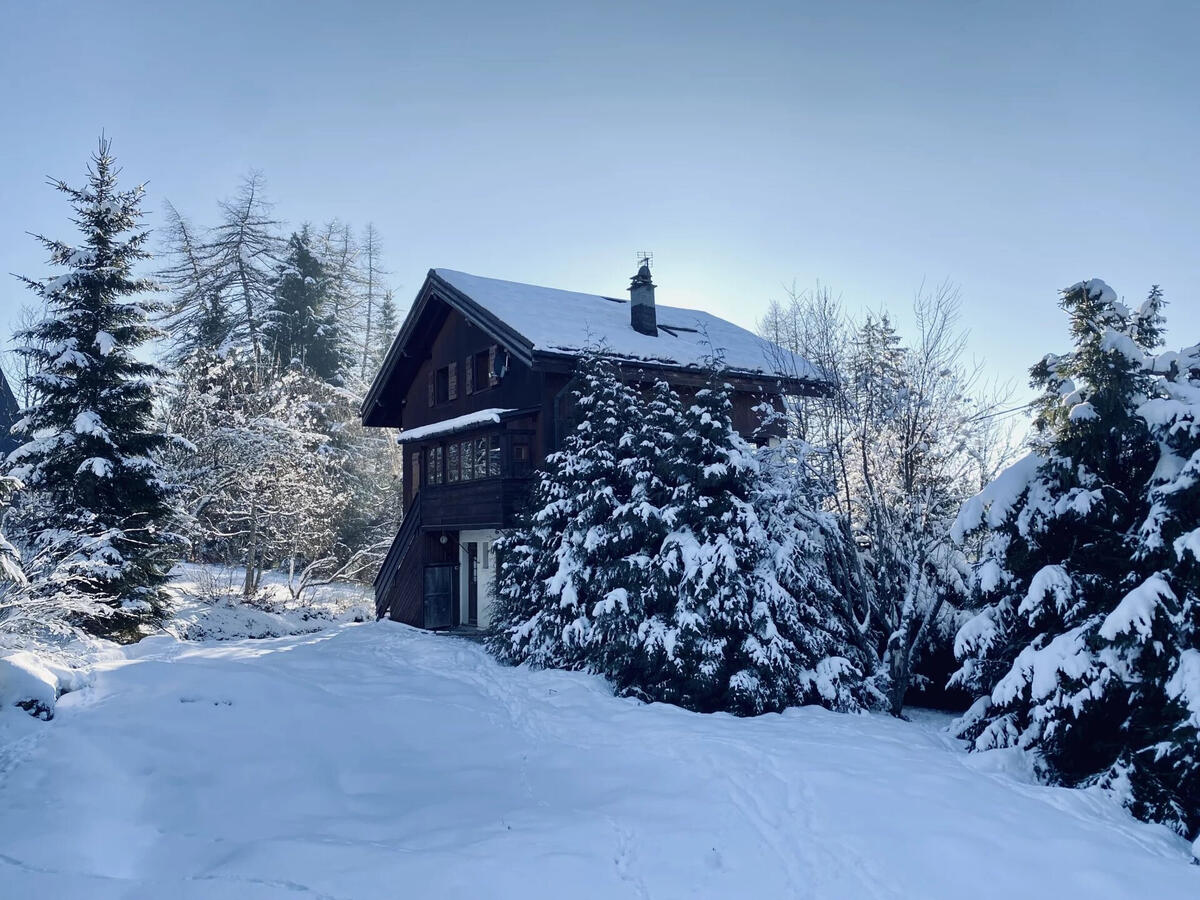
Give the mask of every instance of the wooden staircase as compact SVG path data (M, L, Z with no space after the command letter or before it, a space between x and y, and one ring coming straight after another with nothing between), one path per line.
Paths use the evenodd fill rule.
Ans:
M389 616L393 619L417 625L423 624L413 619L421 615L421 588L420 571L422 567L421 522L421 494L417 492L405 513L399 530L379 570L374 582L374 589L377 620Z

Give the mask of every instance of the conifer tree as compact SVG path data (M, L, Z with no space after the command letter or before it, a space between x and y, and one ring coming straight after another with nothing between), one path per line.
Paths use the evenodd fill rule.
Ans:
M595 572L597 603L594 609L591 637L593 667L610 677L619 692L652 698L646 675L667 665L665 645L658 637L666 633L674 607L671 580L657 558L669 530L662 511L670 496L678 436L683 430L683 411L680 399L667 382L658 379L649 390L646 400L638 406L638 421L631 423L616 449L619 499L606 526L606 556Z
M672 579L674 608L668 636L668 665L655 689L661 698L700 711L723 709L745 715L780 709L799 701L796 646L779 628L780 611L790 614L791 599L780 585L770 564L768 538L754 503L760 472L757 459L732 426L729 393L714 367L709 380L684 407L672 493L662 514L670 530L660 550L659 563Z
M167 603L161 590L180 542L171 530L172 510L156 456L168 439L152 427L152 383L160 371L137 357L138 350L157 333L146 321L156 305L146 297L156 286L133 271L148 255L144 247L149 232L138 230L143 187L120 191L109 141L102 139L82 189L55 181L54 186L68 197L84 241L78 246L39 236L54 263L69 270L64 275L43 280L23 279L46 304L47 318L22 335L26 345L17 351L35 359L35 401L14 429L28 440L8 457L9 472L28 487L18 516L23 536L49 565L31 575L32 589L43 594L72 591L86 603L77 623L100 635L136 638L140 627L162 618Z
M340 384L346 366L347 358L336 313L327 307L329 283L324 267L313 251L308 233L306 229L292 235L288 242L287 254L279 266L274 280L271 304L263 329L269 351L276 366L283 370L294 364L313 373L316 377L333 384Z
M498 602L493 614L499 624L492 644L502 658L561 668L584 668L588 661L587 646L591 637L591 612L605 579L596 577L617 552L611 525L612 514L628 497L618 465L619 448L627 442L633 404L630 390L621 383L611 362L595 352L581 360L571 393L578 421L565 438L561 449L549 456L536 484L529 516L510 536L502 537L496 549L503 560L496 589Z
M185 367L193 357L218 353L229 345L234 331L235 323L226 298L218 288L219 278L208 262L202 235L168 202L166 231L162 246L169 263L158 273L158 281L171 295L171 301L165 307L162 323L169 340L167 359L178 366Z
M581 363L574 394L579 420L539 474L526 518L498 541L499 564L491 648L504 661L589 670L606 675L620 693L705 711L723 710L747 716L803 702L818 702L835 708L857 709L876 700L863 682L870 658L852 644L855 637L825 566L820 516L789 492L799 482L765 473L756 455L732 427L729 391L717 374L686 404L665 381L636 391L621 384L611 363L594 355ZM814 538L797 539L797 526L803 521L813 525Z
M256 367L264 367L264 317L271 302L274 275L282 253L279 232L280 222L273 218L270 205L265 195L265 180L260 172L251 172L243 180L234 196L220 203L221 221L207 236L200 249L204 275L229 312L233 326L230 341L240 349L248 351Z
M1200 764L1195 749L1200 701L1200 656L1196 644L1195 557L1188 536L1197 533L1195 452L1197 399L1189 366L1179 371L1180 354L1171 354L1173 375L1165 381L1154 374L1163 367L1147 352L1160 341L1162 296L1156 289L1140 310L1132 314L1105 283L1095 279L1066 289L1061 304L1070 317L1074 349L1064 356L1048 356L1031 370L1040 389L1033 450L964 507L954 528L958 539L979 530L985 541L975 589L983 608L956 635L956 652L963 664L955 680L982 695L958 726L976 749L1016 746L1034 751L1048 779L1072 785L1098 785L1112 791L1139 816L1166 822L1186 834L1200 827Z

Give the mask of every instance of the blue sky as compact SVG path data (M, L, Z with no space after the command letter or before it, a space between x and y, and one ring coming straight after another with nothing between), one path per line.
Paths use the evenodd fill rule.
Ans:
M402 305L433 266L613 295L625 290L637 249L654 250L660 302L699 306L750 327L783 285L829 284L852 309L905 308L919 284L950 279L961 286L972 349L1004 377L1019 378L1042 353L1065 347L1065 323L1055 304L1057 289L1083 278L1103 277L1122 295L1138 301L1154 281L1166 290L1173 344L1200 341L1200 215L1200 53L1200 6L1189 3L518 3L212 3L6 3L0 13L0 105L7 132L0 151L0 272L45 274L43 254L25 231L69 236L63 199L43 184L46 175L77 180L102 128L131 180L147 181L152 225L167 198L196 222L208 222L244 171L261 168L283 219L377 224ZM0 324L28 299L18 282L0 281Z

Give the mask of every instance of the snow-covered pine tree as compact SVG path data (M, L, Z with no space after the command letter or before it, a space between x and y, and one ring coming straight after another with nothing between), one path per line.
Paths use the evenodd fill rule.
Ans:
M530 510L521 523L497 541L498 566L491 647L504 660L558 668L596 668L590 664L591 611L605 580L596 578L599 568L610 565L617 549L612 528L613 513L629 498L618 463L622 445L628 445L635 405L633 394L620 380L612 362L596 351L580 360L571 390L576 423L563 440L561 449L549 455L533 489Z
M1200 843L1200 345L1145 360L1140 352L1156 343L1162 327L1161 293L1156 286L1135 316L1131 342L1119 334L1109 335L1109 343L1156 373L1154 395L1138 408L1161 452L1144 499L1148 507L1135 537L1134 561L1141 583L1127 594L1101 625L1097 641L1098 685L1102 688L1110 678L1119 681L1129 697L1128 717L1123 724L1126 740L1119 759L1095 781L1116 793L1138 817L1165 823Z
M1193 458L1191 413L1183 406L1163 404L1148 353L1160 338L1161 295L1132 314L1103 281L1091 280L1066 289L1061 304L1070 316L1074 350L1063 356L1048 356L1032 369L1033 383L1044 391L1038 402L1033 452L1007 470L961 511L954 530L960 542L968 532L982 532L985 542L976 582L983 609L958 631L955 650L963 665L954 680L982 695L958 726L976 750L1015 745L1035 751L1047 778L1064 784L1098 784L1112 791L1138 815L1167 822L1185 833L1200 824L1195 742L1200 692L1194 672L1195 620L1193 569L1184 537L1196 524L1195 506L1187 507L1195 478L1184 473ZM1174 384L1184 397L1195 397L1187 376ZM1186 514L1175 516L1173 494L1179 494Z
M167 485L161 477L156 455L168 439L152 426L152 384L160 370L136 357L137 351L157 333L146 321L156 305L147 298L156 285L134 273L134 267L149 256L144 247L149 232L137 230L143 189L120 190L109 141L102 138L83 189L56 182L54 186L68 197L84 240L78 247L39 236L54 263L69 270L64 275L43 280L23 279L46 304L46 319L22 335L26 344L17 351L34 358L36 399L13 429L28 441L8 456L8 473L27 485L18 520L23 538L48 563L32 574L32 590L47 595L70 587L89 603L85 614L75 605L77 622L94 633L125 639L137 638L141 627L163 617L167 605L161 587L179 550Z
M646 390L635 421L629 424L617 447L615 496L617 502L610 520L602 525L604 558L596 560L595 595L600 598L593 608L590 644L591 668L604 673L614 684L618 692L652 699L656 696L650 674L667 666L667 643L659 637L668 633L675 606L671 577L659 563L659 553L669 530L661 512L671 495L678 437L684 431L682 401L668 383L660 379Z
M274 364L282 370L296 364L330 384L340 384L349 360L337 316L328 306L329 281L323 265L313 251L309 232L305 229L289 238L285 259L279 264L273 283L273 294L263 327L264 339Z
M754 504L760 474L758 462L746 441L733 429L728 389L714 364L707 382L684 407L682 431L678 438L672 490L662 514L669 530L657 557L673 587L673 615L661 637L666 658L661 671L648 673L649 691L656 698L701 711L725 710L745 716L782 708L799 702L804 666L792 635L780 629L792 618L788 608L794 602L775 577L768 536Z

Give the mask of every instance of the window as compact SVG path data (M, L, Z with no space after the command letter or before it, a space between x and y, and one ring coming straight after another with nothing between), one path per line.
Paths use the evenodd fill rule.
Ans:
M474 441L475 473L477 478L485 478L488 474L488 463L487 438L480 437Z
M499 435L491 435L488 439L489 443L488 450L488 473L494 477L501 475L501 462L500 439Z
M475 468L471 441L467 441L457 446L461 450L463 474L463 480L471 480L478 477Z
M451 483L459 481L459 444L451 443L448 448L447 463L447 481Z
M427 478L428 484L433 485L441 484L443 481L443 448L439 446L431 448L427 451Z
M490 367L489 362L490 352L486 350L475 354L467 361L471 371L471 378L472 390L476 392L487 390L490 386Z
M449 401L449 367L444 367L435 371L435 402L440 405Z

